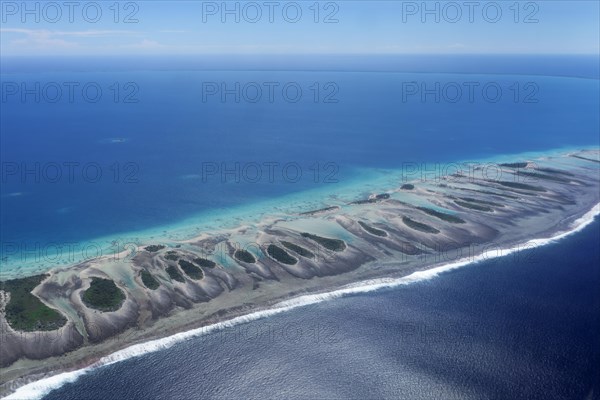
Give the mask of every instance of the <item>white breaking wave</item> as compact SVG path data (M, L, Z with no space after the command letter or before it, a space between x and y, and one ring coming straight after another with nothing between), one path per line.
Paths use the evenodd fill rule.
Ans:
M325 293L301 296L277 303L270 309L256 312L211 325L172 335L168 337L130 346L124 349L102 358L91 366L75 371L62 373L27 384L19 388L12 394L3 399L7 400L40 399L51 391L76 380L91 370L109 365L125 360L172 347L175 344L196 337L237 325L265 318L297 308L318 303L352 294L372 292L377 290L405 285L435 278L444 272L491 259L506 256L524 249L530 249L552 243L578 232L593 222L595 217L600 215L600 202L588 212L572 223L570 230L558 233L550 238L534 239L507 249L495 249L471 258L467 258L423 271L418 271L401 278L382 278L363 281L348 285L334 291Z

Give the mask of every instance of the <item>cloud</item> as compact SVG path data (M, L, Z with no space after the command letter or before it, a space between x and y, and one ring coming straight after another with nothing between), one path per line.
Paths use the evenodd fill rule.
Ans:
M449 45L448 44L448 49L464 49L468 47L466 44L462 43L454 43Z
M146 39L144 39L140 42L131 44L126 44L119 47L121 47L125 48L140 49L145 50L162 49L168 47L155 41Z
M117 36L127 34L135 34L138 32L123 30L97 30L75 31L55 31L39 29L8 28L0 28L0 33L19 33L24 34L30 37L52 37L59 36L82 37L92 37L113 36Z
M0 33L5 34L10 33L23 35L23 37L10 41L10 45L20 48L26 48L50 50L55 49L71 49L80 47L80 43L72 39L83 38L92 38L112 36L117 36L134 34L137 32L120 30L98 30L76 31L56 31L40 29L6 28L0 28Z

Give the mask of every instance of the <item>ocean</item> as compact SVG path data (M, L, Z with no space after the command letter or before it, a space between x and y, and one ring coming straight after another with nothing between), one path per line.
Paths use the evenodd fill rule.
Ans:
M347 59L313 64L306 60L297 71L288 63L273 71L258 61L231 64L241 70L224 70L225 61L216 66L173 61L169 66L139 63L75 60L59 67L50 61L3 60L1 138L2 175L1 202L2 277L27 275L112 252L146 241L183 239L200 230L220 227L234 220L225 216L238 213L238 220L271 212L275 204L285 208L291 195L296 210L325 205L324 194L331 196L342 191L358 199L375 177L414 162L440 164L466 160L478 160L508 154L599 145L597 60L590 57L561 57L551 60L555 70L548 70L544 57L468 57L453 59L415 61Z
M351 294L298 308L270 317L228 327L175 344L171 347L91 370L43 396L45 400L96 399L101 392L103 399L141 398L147 399L233 398L300 399L328 398L493 399L597 399L600 393L600 257L600 222L597 218L581 231L549 244L445 272L433 278L372 292Z
M598 59L583 57L534 58L480 56L438 60L329 60L325 65L281 63L279 70L268 70L259 59L225 68L231 60L215 62L151 61L145 63L74 60L67 66L22 59L3 60L0 154L3 163L0 190L2 254L0 278L31 275L141 243L177 241L204 232L290 211L306 211L335 200L353 200L377 191L374 183L414 162L441 165L458 161L500 159L509 154L600 146ZM450 271L432 279L313 304L190 339L163 350L96 369L46 395L47 399L102 398L427 398L596 398L600 390L600 315L599 224L597 220L585 230L544 247Z

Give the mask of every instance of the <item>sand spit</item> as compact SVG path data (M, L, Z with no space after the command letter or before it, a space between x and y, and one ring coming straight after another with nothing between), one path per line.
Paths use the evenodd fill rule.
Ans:
M5 309L11 300L10 293L1 291L0 324L2 345L0 352L0 395L7 395L23 384L64 371L73 371L97 362L103 357L131 346L263 310L292 297L327 291L369 279L396 278L466 258L473 258L497 248L509 248L532 238L544 238L572 228L573 223L600 202L600 167L597 162L600 152L589 150L542 159L516 161L502 166L502 178L493 180L483 176L448 176L430 180L410 182L411 190L399 189L407 183L399 182L397 191L319 210L292 215L286 218L214 233L208 232L174 246L151 242L141 246L136 251L90 261L54 271L31 292L45 304L60 313L69 321L58 330L25 332L13 330ZM126 296L117 310L103 312L85 303L82 299L94 278L111 280ZM154 288L148 286L151 280L159 285Z

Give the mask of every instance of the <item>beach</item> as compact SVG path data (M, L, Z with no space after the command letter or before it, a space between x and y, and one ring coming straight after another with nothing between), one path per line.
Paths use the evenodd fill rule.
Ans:
M2 367L1 396L23 386L14 396L38 397L46 390L86 372L81 368L95 368L169 346L176 342L246 321L265 317L297 307L350 293L367 291L431 278L444 271L483 260L507 255L557 240L586 226L599 213L597 151L588 150L527 161L537 167L528 169L521 158L501 167L511 178L529 173L527 184L522 180L467 179L458 176L413 182L414 188L375 193L363 200L314 212L309 210L285 219L269 220L255 226L244 226L182 241L177 247L147 248L151 243L124 258L91 260L71 267L53 271L34 293L48 305L63 312L69 320L60 332L32 332L16 335L3 318L3 336L7 342L27 347L30 355L36 354L36 343L52 343L52 351L37 354L45 362L19 357L9 365ZM94 276L112 279L127 295L118 310L107 312L92 311L80 301ZM170 265L168 255L179 260L212 259L216 266L202 268L203 279L194 280L187 276L179 283L165 272ZM140 281L139 273L143 269L150 271L160 281L160 288L152 291ZM307 256L284 246L291 241L314 255ZM277 245L278 252L266 252L270 245ZM39 380L36 387L23 384ZM247 251L254 259L245 257L241 250Z

